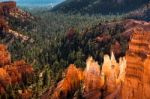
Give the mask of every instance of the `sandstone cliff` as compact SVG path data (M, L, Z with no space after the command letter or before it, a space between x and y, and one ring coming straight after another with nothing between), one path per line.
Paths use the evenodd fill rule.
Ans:
M149 90L150 92L150 85L149 81L150 75L149 71L150 69L150 43L149 45L150 39L150 32L140 31L135 30L133 34L132 35L131 40L129 44L129 49L126 54L127 64L126 74L125 81L123 85L122 92L122 99L149 99L150 97Z

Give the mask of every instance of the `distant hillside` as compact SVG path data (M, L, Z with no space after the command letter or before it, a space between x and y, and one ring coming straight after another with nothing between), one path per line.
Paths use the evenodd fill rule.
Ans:
M139 8L144 5L148 4L149 0L67 0L62 3L54 7L51 11L55 12L70 13L74 14L76 13L87 14L85 13L92 14L108 14L112 13L113 14L122 13L126 13L134 10Z
M150 1L148 4L140 8L133 11L128 14L128 18L138 19L139 20L143 20L150 21Z

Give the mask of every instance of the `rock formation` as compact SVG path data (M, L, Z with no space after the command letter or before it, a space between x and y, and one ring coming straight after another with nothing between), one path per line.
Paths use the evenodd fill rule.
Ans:
M16 2L12 1L7 1L9 2L0 2L0 34L7 35L12 35L14 38L19 39L23 42L30 40L31 39L27 36L25 36L21 34L16 31L12 30L10 26L9 25L9 21L6 20L9 19L11 17L18 19L21 21L28 21L32 19L34 19L30 14L20 9L16 6Z
M99 46L97 47L101 47L106 46L102 44L105 44L103 43L108 44L106 43L110 44L111 42L111 48L107 49L106 52L106 53L110 53L108 52L113 51L118 60L119 57L121 56L125 56L125 52L124 50L128 44L127 43L130 39L131 36L135 29L139 30L143 29L145 31L150 31L150 22L134 20L135 19L128 19L124 20L118 21L103 23L101 23L95 26L93 30L92 31L92 27L88 32L86 31L85 33L92 32L90 33L95 33L96 30L98 32L97 36L95 36L93 40L96 43L94 44ZM117 31L112 30L114 29L118 30ZM107 32L109 31L110 33ZM114 31L114 33L112 32ZM113 31L110 31L111 30ZM120 32L117 32L118 31Z
M150 32L146 32L141 30L142 31L136 30L134 30L134 33L132 35L131 40L129 44L129 50L128 50L126 55L127 63L126 76L125 81L123 85L122 92L122 99L149 99L150 97L149 90L150 92L150 85L149 81L150 75L149 71L150 69L150 43L149 45L150 39Z
M121 90L121 85L124 81L125 75L126 62L125 58L120 58L120 62L118 64L117 62L113 53L112 52L111 58L107 55L105 55L104 59L104 63L102 69L100 69L100 67L96 61L91 57L88 58L86 64L86 68L83 72L81 69L77 69L74 65L70 65L67 70L65 77L65 78L58 83L56 88L54 89L53 93L49 93L51 91L47 91L48 93L46 93L42 96L43 98L41 99L49 99L47 98L51 97L51 99L70 99L75 98L94 99L115 99L119 94ZM113 98L108 98L110 97L115 97ZM52 94L52 96L50 95ZM79 95L76 95L77 94Z
M75 72L66 72L66 74L65 78L58 83L56 89L55 87L53 92L53 90L49 91L49 95L47 95L42 99L50 98L48 97L54 96L58 96L51 99L61 99L62 96L65 99L70 98L70 99L74 98L87 99L149 99L150 97L149 93L150 89L150 72L149 74L150 68L150 43L149 45L150 39L150 22L132 20L130 19L131 20L120 21L122 22L116 24L123 24L124 28L125 28L124 32L121 33L121 36L130 40L129 43L128 51L126 51L126 56L119 59L119 63L117 62L115 58L114 53L111 53L111 57L108 55L104 55L104 61L102 67L98 65L98 63L91 58L91 57L87 59L86 65L86 69L84 71L80 70L81 75L82 73L81 79L79 79L79 74L76 72L80 69L78 69L74 66L75 67L70 66L67 70L68 71L77 71ZM107 37L107 35L99 35L95 40L97 44L97 42L99 43L107 41L112 37ZM115 53L120 53L121 46L120 45L118 41L116 41L112 47L112 51L115 51ZM76 80L74 80L74 75L76 75ZM111 26L110 27L115 24L109 24ZM73 81L69 80L73 78ZM80 94L80 98L78 95L76 94ZM78 85L78 87L74 86ZM71 75L69 76L66 75Z
M81 80L83 80L83 74L81 70L76 68L73 64L69 66L67 70L66 75L64 79L58 83L57 87L54 91L54 94L52 95L52 99L64 99L68 97L68 98L72 98L68 95L71 95L75 93L75 91L79 89L80 87Z
M92 57L89 57L87 60L86 64L86 68L84 72L83 87L83 98L88 99L99 99L100 96L101 98L102 93L99 91L103 88L104 84L104 74L101 74L100 67L98 64L98 62L95 62Z
M124 81L125 77L125 74L126 62L125 58L120 58L120 60L118 64L113 53L111 54L111 58L107 55L104 56L104 62L102 66L102 73L104 73L106 78L105 81L105 85L104 90L103 97L106 97L106 99L111 96L112 98L112 96L115 97L111 99L114 99L118 96L119 92L121 89L121 85Z
M25 62L25 61L22 60L13 62L12 64L11 59L10 53L7 51L7 47L4 45L0 44L0 67L1 65L0 70L0 94L4 94L7 93L6 90L7 92L6 87L9 85L14 85L23 83L27 81L28 80L33 79L30 77L33 77L33 67ZM22 94L28 93L26 92Z
M131 33L134 33L134 30L139 29L139 30L142 29L146 32L150 31L150 27L149 29L150 25L150 22L142 21L135 20L131 19L126 19L128 20L125 20L121 22L123 25L125 30L122 34L123 36L129 39L131 38L129 37L133 34Z
M0 11L0 16L7 16L5 17L11 16L17 18L19 18L23 20L33 19L33 17L28 13L20 9L16 6L16 2L14 1L6 1L4 2L0 2L0 9L1 13Z
M8 1L10 2L0 2L0 12L1 10L0 15L2 15L2 16L10 13L10 10L16 8L16 2L12 1Z
M29 37L17 32L10 29L9 28L9 32L8 33L12 35L16 38L21 40L23 42L28 41L30 38Z

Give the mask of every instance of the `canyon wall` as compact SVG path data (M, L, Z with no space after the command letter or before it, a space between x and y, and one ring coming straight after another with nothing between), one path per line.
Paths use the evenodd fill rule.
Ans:
M129 44L129 48L126 54L127 63L126 74L125 81L123 85L122 92L122 98L120 99L149 99L150 97L150 93L149 95L150 89L150 55L150 32L145 32L144 30L138 31L140 30L134 30L133 34L132 32L131 40Z

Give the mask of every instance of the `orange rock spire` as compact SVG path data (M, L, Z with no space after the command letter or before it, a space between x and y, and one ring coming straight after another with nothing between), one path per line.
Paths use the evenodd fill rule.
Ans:
M125 75L126 62L125 58L120 58L120 62L118 64L117 62L113 53L112 52L111 58L107 55L104 56L104 62L102 70L101 70L99 65L98 64L92 57L89 57L86 62L86 67L84 71L80 71L82 70L76 68L74 65L70 65L67 70L65 78L59 82L52 96L52 99L64 99L76 97L74 95L77 90L82 89L82 92L79 94L82 94L82 97L86 99L99 99L100 97L104 98L115 97L113 98L117 97L121 89L121 85L124 81ZM104 92L100 91L103 90L104 90ZM71 94L72 96L72 97L70 96Z

